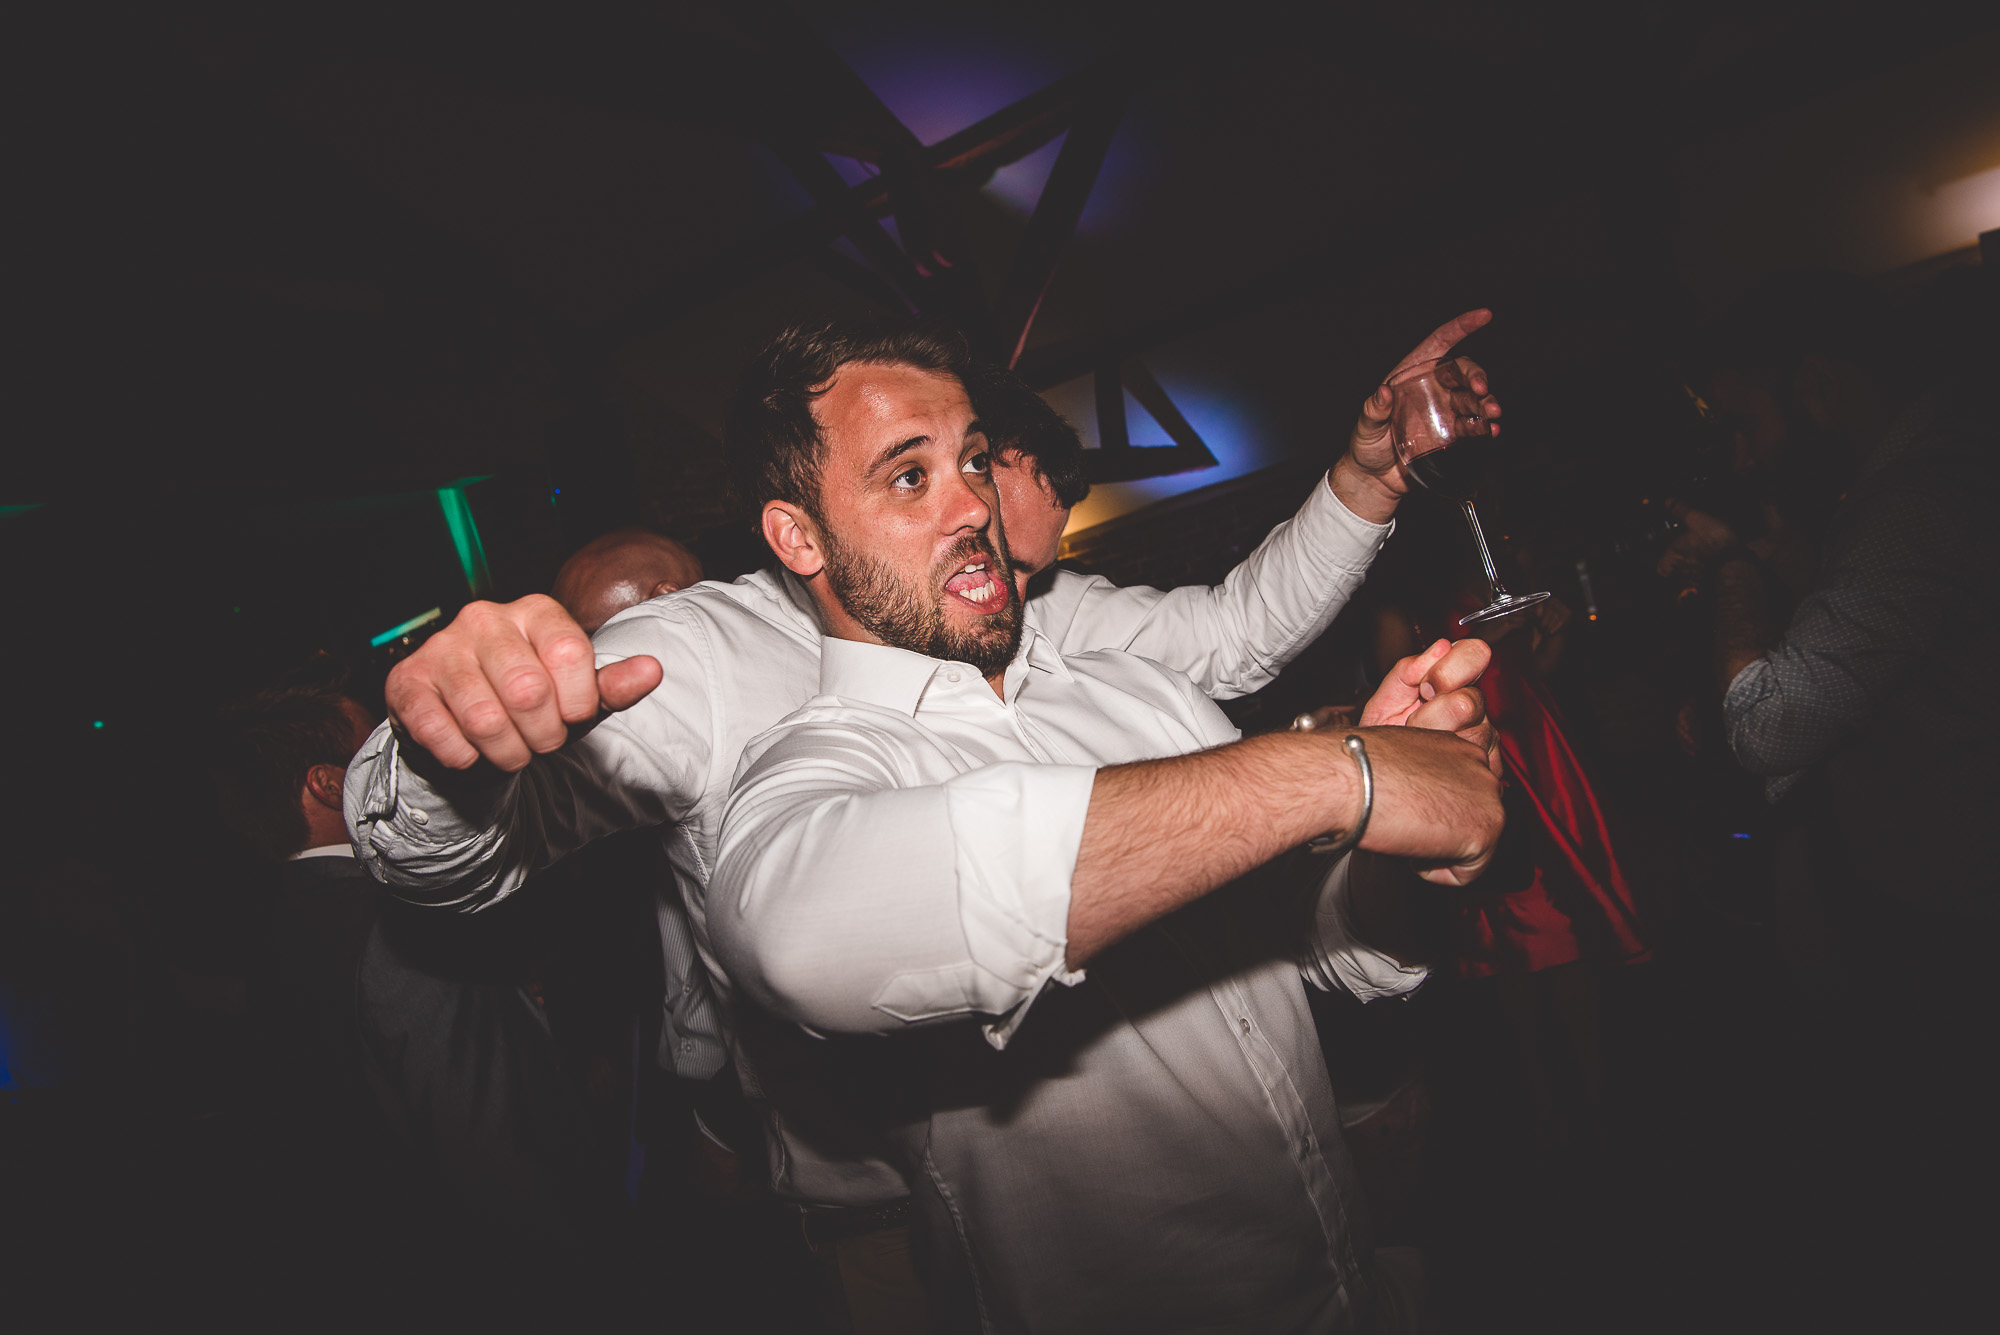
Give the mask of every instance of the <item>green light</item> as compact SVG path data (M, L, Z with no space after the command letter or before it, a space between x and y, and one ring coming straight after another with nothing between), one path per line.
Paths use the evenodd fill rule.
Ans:
M102 720L95 720L92 725L94 729L100 730L105 727L105 722Z
M370 647L380 647L402 636L419 627L439 618L442 614L441 608L435 607L397 626L370 639Z
M467 486L485 478L464 478L450 486L438 490L437 496L472 595L478 599L490 595L492 582L483 547L465 490Z
M40 503L17 505L0 505L0 518L9 518L34 511L42 508Z

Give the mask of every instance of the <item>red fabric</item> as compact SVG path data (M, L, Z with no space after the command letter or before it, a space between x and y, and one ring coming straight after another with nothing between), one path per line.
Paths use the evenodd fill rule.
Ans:
M1497 730L1508 781L1523 790L1540 820L1533 839L1535 874L1528 886L1504 895L1468 893L1458 907L1459 969L1464 976L1482 977L1501 972L1532 972L1586 958L1608 963L1637 962L1647 957L1630 888L1614 855L1602 812L1580 763L1564 735L1557 705L1532 674L1530 636L1524 629L1501 639L1480 685Z

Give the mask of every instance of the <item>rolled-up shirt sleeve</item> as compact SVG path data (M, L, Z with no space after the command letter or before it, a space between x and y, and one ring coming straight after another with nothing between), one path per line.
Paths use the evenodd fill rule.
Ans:
M1094 766L1001 763L927 783L908 760L933 746L912 723L861 706L811 707L751 747L727 810L707 907L711 937L736 986L767 1010L820 1032L895 1032L919 1024L978 1017L994 1046L1004 1046L1044 985L1081 979L1064 965L1070 886L1095 774Z
M1352 858L1342 857L1328 870L1319 888L1307 949L1301 957L1301 973L1308 982L1322 991L1345 990L1364 1002L1406 995L1422 985L1429 975L1426 966L1404 964L1384 952L1372 948L1357 937L1347 903Z
M1119 648L1183 672L1210 698L1231 699L1261 689L1327 628L1359 587L1394 525L1368 522L1350 512L1322 476L1296 515L1280 524L1218 586L1187 586L1167 591L1145 587L1118 587L1099 577L1060 572L1049 591L1034 602L1043 629L1065 654Z
M402 757L400 740L387 722L377 728L350 764L344 791L344 812L355 853L376 877L410 902L471 911L506 897L533 873L605 834L680 820L707 786L713 764L711 670L699 624L665 615L626 616L595 636L598 667L642 652L660 658L666 673L661 686L632 708L607 718L554 753L537 756L525 770L508 776L484 764L429 780Z

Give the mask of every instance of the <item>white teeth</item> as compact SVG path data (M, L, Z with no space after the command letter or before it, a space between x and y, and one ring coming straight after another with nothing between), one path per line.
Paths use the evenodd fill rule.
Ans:
M984 583L973 588L962 591L960 596L975 602L988 602L1000 592L997 583L989 579Z

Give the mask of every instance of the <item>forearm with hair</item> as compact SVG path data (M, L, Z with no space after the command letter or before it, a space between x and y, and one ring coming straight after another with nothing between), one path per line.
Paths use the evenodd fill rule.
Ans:
M1250 871L1289 848L1359 819L1359 770L1340 748L1340 732L1323 734L1275 733L1190 755L1105 768L1096 776L1071 886L1066 963L1075 968L1122 937Z
M1768 593L1763 572L1751 561L1738 559L1723 562L1716 570L1714 580L1715 615L1714 634L1719 690L1725 694L1744 667L1766 653L1772 642Z

